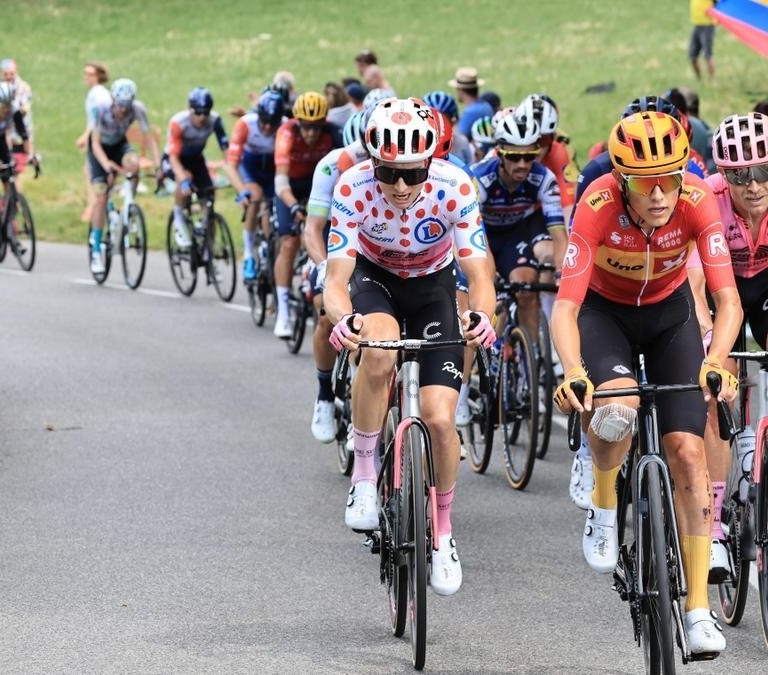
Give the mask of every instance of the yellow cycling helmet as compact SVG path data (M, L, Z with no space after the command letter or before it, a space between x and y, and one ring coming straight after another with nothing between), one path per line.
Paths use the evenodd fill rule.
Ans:
M612 130L609 138L608 149L613 166L620 173L626 175L655 175L678 171L685 167L689 159L690 151L688 138L681 124L671 116L658 112L645 111L633 114L619 121Z
M328 112L328 102L324 95L317 92L310 91L300 94L293 105L293 117L300 121L309 122L317 122L325 120Z

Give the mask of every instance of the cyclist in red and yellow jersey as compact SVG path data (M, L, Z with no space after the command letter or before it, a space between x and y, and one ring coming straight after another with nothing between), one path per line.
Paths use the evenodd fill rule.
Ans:
M554 397L562 412L588 410L595 483L582 542L586 562L596 571L611 573L618 559L615 481L631 442L638 400L621 397L600 399L592 412L592 390L634 386L632 351L636 345L644 352L648 381L658 384L705 382L711 370L722 376L721 399L734 400L738 383L722 365L739 331L742 313L717 204L704 181L684 172L689 156L689 142L679 121L660 112L640 112L619 121L610 134L609 149L613 172L596 180L577 205L557 299L553 309L551 332L566 375ZM659 426L675 488L675 502L688 592L685 609L685 624L690 652L716 655L725 648L725 638L710 614L707 590L712 502L703 438L710 394L704 385L704 396L696 392L659 395ZM705 358L686 266L691 242L695 244L716 309L711 345ZM570 385L580 380L588 387L582 406Z
M294 258L299 248L301 229L306 218L305 203L309 195L315 166L331 149L342 146L341 130L326 121L328 109L327 99L322 94L309 91L298 96L293 108L293 118L282 124L277 131L275 146L275 194L274 205L277 217L280 246L274 268L278 310L274 331L276 337L287 339L293 334L289 315L289 289Z

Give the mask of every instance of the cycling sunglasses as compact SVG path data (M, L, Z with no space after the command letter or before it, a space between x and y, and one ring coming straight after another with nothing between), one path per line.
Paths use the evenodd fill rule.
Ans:
M726 181L730 184L740 186L746 186L753 180L759 183L763 183L768 182L768 163L749 167L729 168L724 170Z
M193 113L198 116L201 116L206 117L210 115L210 111L209 110L199 109L193 109Z
M412 186L417 185L426 181L428 176L429 167L423 167L404 169L380 165L374 168L374 175L377 180L388 185L394 185L401 177L406 185Z
M524 152L504 150L498 149L497 152L500 157L513 163L516 163L521 161L528 163L534 162L539 156L539 152L528 151Z
M654 175L648 176L622 175L626 187L632 192L640 195L649 196L653 191L657 184L665 194L679 189L682 185L684 177L684 171L677 171L664 174Z

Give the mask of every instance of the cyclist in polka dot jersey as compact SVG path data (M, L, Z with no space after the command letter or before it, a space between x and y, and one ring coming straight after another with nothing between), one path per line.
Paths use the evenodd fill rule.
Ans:
M496 339L489 318L495 307L495 292L486 262L486 244L475 189L468 174L456 166L433 157L437 143L437 130L431 109L419 99L390 99L379 102L366 128L366 141L371 157L343 173L333 193L324 299L326 311L334 326L330 339L335 348L357 350L359 339L399 339L402 320L408 337L427 339L452 339L464 334L470 345L489 347ZM453 418L464 369L462 346L426 351L421 358L420 386L421 412L431 434L436 471L439 547L432 553L430 583L437 594L452 595L461 586L462 574L450 517L461 450ZM345 517L346 526L361 531L377 529L375 453L387 406L388 382L395 360L394 352L373 349L363 351L352 393L355 459ZM470 310L458 317L454 265L454 243L460 267L469 280L469 305L480 320L470 331Z

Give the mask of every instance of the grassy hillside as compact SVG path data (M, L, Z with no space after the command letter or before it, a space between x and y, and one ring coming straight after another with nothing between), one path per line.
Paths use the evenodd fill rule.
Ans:
M113 77L126 76L137 80L140 99L147 105L152 123L164 130L170 115L186 106L186 93L197 84L211 87L219 110L244 103L247 91L260 89L278 69L293 70L300 90L321 89L325 82L356 74L352 57L363 46L375 50L388 78L400 95L421 95L432 89L444 88L458 65L474 65L505 104L512 104L531 91L546 91L560 104L563 128L570 132L581 159L594 141L602 138L630 99L681 84L696 87L702 100L702 116L713 124L729 113L749 110L756 99L768 96L768 62L719 29L714 43L718 70L715 83L696 83L687 62L689 27L686 2L652 4L603 0L549 0L533 3L504 0L446 0L441 3L418 3L394 0L383 3L353 3L340 0L247 1L153 0L5 0L2 13L11 24L3 39L2 55L17 58L20 74L33 86L36 144L44 159L44 175L35 183L28 176L24 188L32 202L41 238L84 242L86 228L78 221L83 204L82 157L73 146L84 125L82 67L88 59L106 62ZM171 200L148 195L140 198L150 218L150 245L159 246ZM231 189L220 194L223 210L233 224L238 222ZM616 83L613 92L586 95L586 87L605 82ZM208 158L221 158L215 143L209 146Z

